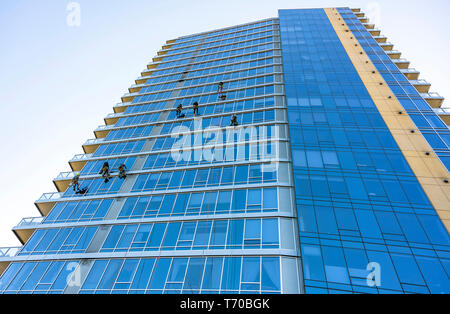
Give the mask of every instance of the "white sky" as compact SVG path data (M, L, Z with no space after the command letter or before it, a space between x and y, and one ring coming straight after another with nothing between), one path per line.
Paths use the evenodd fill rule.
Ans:
M40 216L33 202L43 193L56 191L52 180L60 172L71 170L67 161L82 151L81 145L89 138L94 138L93 130L104 123L103 118L108 114L151 59L166 41L177 37L277 16L277 9L345 6L362 7L399 51L422 73L421 77L433 84L432 90L448 97L450 65L448 61L450 20L448 16L450 1L444 0L413 1L399 0L362 1L280 0L164 0L78 0L81 7L81 27L69 27L66 22L68 0L0 0L0 120L1 166L0 179L0 247L20 245L11 230L22 218Z

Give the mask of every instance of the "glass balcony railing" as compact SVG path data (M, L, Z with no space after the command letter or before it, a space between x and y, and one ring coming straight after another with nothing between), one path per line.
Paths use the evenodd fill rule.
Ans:
M131 88L140 88L146 85L144 84L134 84L129 87Z
M150 78L147 76L148 77L144 76L139 76L136 80L136 81L147 80ZM140 85L145 85L145 83L140 83L142 84L137 84Z
M428 99L443 99L445 98L436 92L430 92L428 93L422 93L420 94L423 98Z
M25 218L21 220L17 226L14 228L21 228L36 225L41 224L45 218L43 217L28 217L30 218Z
M132 93L127 93L122 96L122 98L129 97L133 97L139 95L139 92L136 92Z
M43 202L56 200L61 199L64 193L65 192L51 192L49 193L45 193L36 201L39 202Z
M116 126L112 125L100 125L102 126L98 126L95 130L94 132L103 131L110 130L114 128Z
M96 139L90 139L86 141L83 145L83 146L88 145L94 145L99 144L105 141L105 138L100 138Z
M413 85L431 85L430 83L423 79L418 79L420 80L410 80L410 83Z
M420 73L419 71L414 68L410 68L406 69L400 69L400 70L403 74L414 73L414 74L416 73Z
M147 64L147 66L156 65L154 64L159 64L162 62L160 61L153 61L155 62L151 62Z
M3 248L0 248L0 258L9 257L13 257L17 255L22 248L23 247L7 247Z
M71 162L84 161L89 159L92 158L93 154L78 154L74 156L69 162Z
M75 172L62 172L53 180L70 180L74 178L75 176Z
M435 108L433 109L436 114L441 115L450 115L450 108Z
M131 105L131 102L121 102L123 103L118 103L113 107L120 107L127 106Z
M122 112L120 113L111 113L106 116L105 119L115 118L119 118L119 117L124 115L124 113Z

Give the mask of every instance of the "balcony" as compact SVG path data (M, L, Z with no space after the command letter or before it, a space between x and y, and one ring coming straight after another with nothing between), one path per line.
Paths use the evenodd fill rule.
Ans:
M379 36L381 35L381 31L378 29L368 29L369 33L373 36Z
M122 102L131 102L135 97L139 95L139 93L137 92L133 93L128 93L124 94L121 98Z
M360 17L358 18L360 22L364 24L369 22L369 19L366 17Z
M142 87L146 85L142 83L139 84L137 83L130 86L129 91L130 93L134 93L139 92Z
M61 172L57 177L53 179L53 181L56 187L59 192L65 192L69 186L71 182L71 181L75 176L76 172Z
M92 157L92 154L77 154L69 161L69 165L70 165L72 170L75 171L81 171L87 162L88 159Z
M149 75L150 76L153 74L154 70L145 69L141 72L141 76L144 77L148 77L146 78L147 80Z
M135 80L136 85L137 84L138 85L145 84L146 82L149 78L144 76L141 76L139 77Z
M116 104L113 108L114 113L123 113L128 107L129 106L131 105L131 102L124 102Z
M368 30L373 30L375 29L375 25L373 24L367 23L363 23L363 24L366 28Z
M13 257L17 255L22 248L23 247L3 247L5 248L0 248L0 258L11 257Z
M159 62L154 62L147 64L147 69L149 70L153 70L157 68L161 62L162 61L157 61Z
M157 56L153 58L152 59L153 63L161 62L163 59L163 57L161 56Z
M49 193L44 193L35 203L36 206L42 215L43 216L47 216L48 214L55 204L57 200L61 199L64 193L62 192L51 192Z
M398 58L400 59L393 59L392 61L396 64L399 69L405 69L409 68L410 63L411 62L406 59L402 58Z
M382 50L388 51L392 51L394 47L394 45L392 43L388 42L384 43L380 43L380 46L384 49Z
M439 115L441 119L445 122L447 126L450 126L450 108L436 108L438 109L434 109L434 112Z
M116 124L118 120L119 120L122 115L123 117L123 112L121 113L111 113L107 115L104 119L106 125L112 125Z
M358 13L361 12L361 9L359 8L353 8L351 9L354 13Z
M159 50L157 53L158 56L166 55L167 53L167 51L165 50Z
M114 125L103 125L94 130L94 134L97 139L100 139L105 138L114 127Z
M360 18L365 16L365 13L358 11L360 12L357 12L355 13L356 17Z
M421 93L421 95L428 103L432 108L440 108L442 105L444 101L444 97L440 96L438 93L434 92L430 93Z
M0 248L0 277L9 265L10 263L9 259L16 256L20 251L23 247L3 247L5 248Z
M420 76L420 72L417 70L413 68L411 68L406 69L400 69L401 72L410 80L418 80L419 76Z
M422 79L420 80L410 80L410 83L417 89L419 93L428 93L431 87L431 83L427 82L428 81Z
M12 229L15 234L22 244L25 244L29 239L36 229L38 225L39 225L43 222L44 218L45 217L34 217L30 218L25 218L16 226Z
M390 51L386 51L386 54L392 59L400 59L401 55L401 52L396 50L392 50Z
M374 39L379 43L386 43L387 41L387 37L383 36L373 36Z
M100 144L105 141L105 138L99 138L95 139L90 139L85 142L82 147L83 147L84 152L87 154L91 154L95 152Z

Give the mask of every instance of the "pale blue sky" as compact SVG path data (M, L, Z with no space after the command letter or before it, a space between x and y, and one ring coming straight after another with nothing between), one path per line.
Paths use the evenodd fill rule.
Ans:
M283 0L145 0L78 0L81 7L81 27L69 27L66 22L68 0L0 0L0 94L1 124L0 141L2 145L0 160L2 166L0 198L0 247L19 245L10 229L24 217L40 216L33 203L44 192L56 191L52 179L60 172L71 170L67 161L76 154L83 152L81 146L87 138L93 138L93 131L116 104L167 39L277 16L277 9L345 6L362 8L377 19L377 25L395 46L422 73L421 77L433 83L432 90L448 97L450 65L448 61L450 20L448 16L450 0L411 1L401 0L359 1Z

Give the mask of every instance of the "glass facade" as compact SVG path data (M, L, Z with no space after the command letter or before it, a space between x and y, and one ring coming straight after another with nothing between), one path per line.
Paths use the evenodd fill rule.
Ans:
M290 157L278 18L253 23L181 38L168 42L117 106L114 113L107 116L108 124L95 130L97 138L84 143L86 154L75 158L78 163L71 164L75 173L63 174L54 179L60 193L57 200L51 199L37 205L52 208L40 223L23 225L33 233L12 259L0 280L0 292L10 293L302 293L297 225ZM79 188L87 190L81 195L69 184L76 172L80 173ZM112 178L107 183L99 173L107 161ZM118 167L123 164L127 167L127 178L118 178ZM181 118L176 110L179 104L183 105ZM234 116L237 126L229 126ZM198 114L192 107L198 102Z
M393 93L400 102L415 124L449 171L450 169L450 131L448 127L433 110L427 102L423 99L418 91L401 72L384 50L381 48L373 37L361 23L350 9L340 8L339 11L343 18L358 41L385 80L388 84Z
M287 104L293 161L293 167L305 288L308 293L450 293L449 235L388 129L339 39L328 17L322 8L309 10L279 10ZM382 282L378 285L368 286L367 279L375 262L379 267ZM356 19L356 24L366 32L365 27Z
M45 218L24 219L14 230L24 245L19 248L0 249L0 293L46 294L75 293L85 294L256 293L286 294L311 293L450 293L450 238L448 232L389 130L323 9L279 10L279 17L180 38L168 41L111 113L105 119L106 125L95 130L96 138L83 144L85 154L75 156L70 162L73 172L60 174L54 181L59 193L45 195L35 203ZM384 52L350 9L339 8L340 13L425 137L448 168L449 130ZM381 281L374 284L367 279L378 266ZM106 161L112 177L107 181L100 173ZM78 172L81 195L71 183ZM119 177L120 165L126 165L126 177Z

